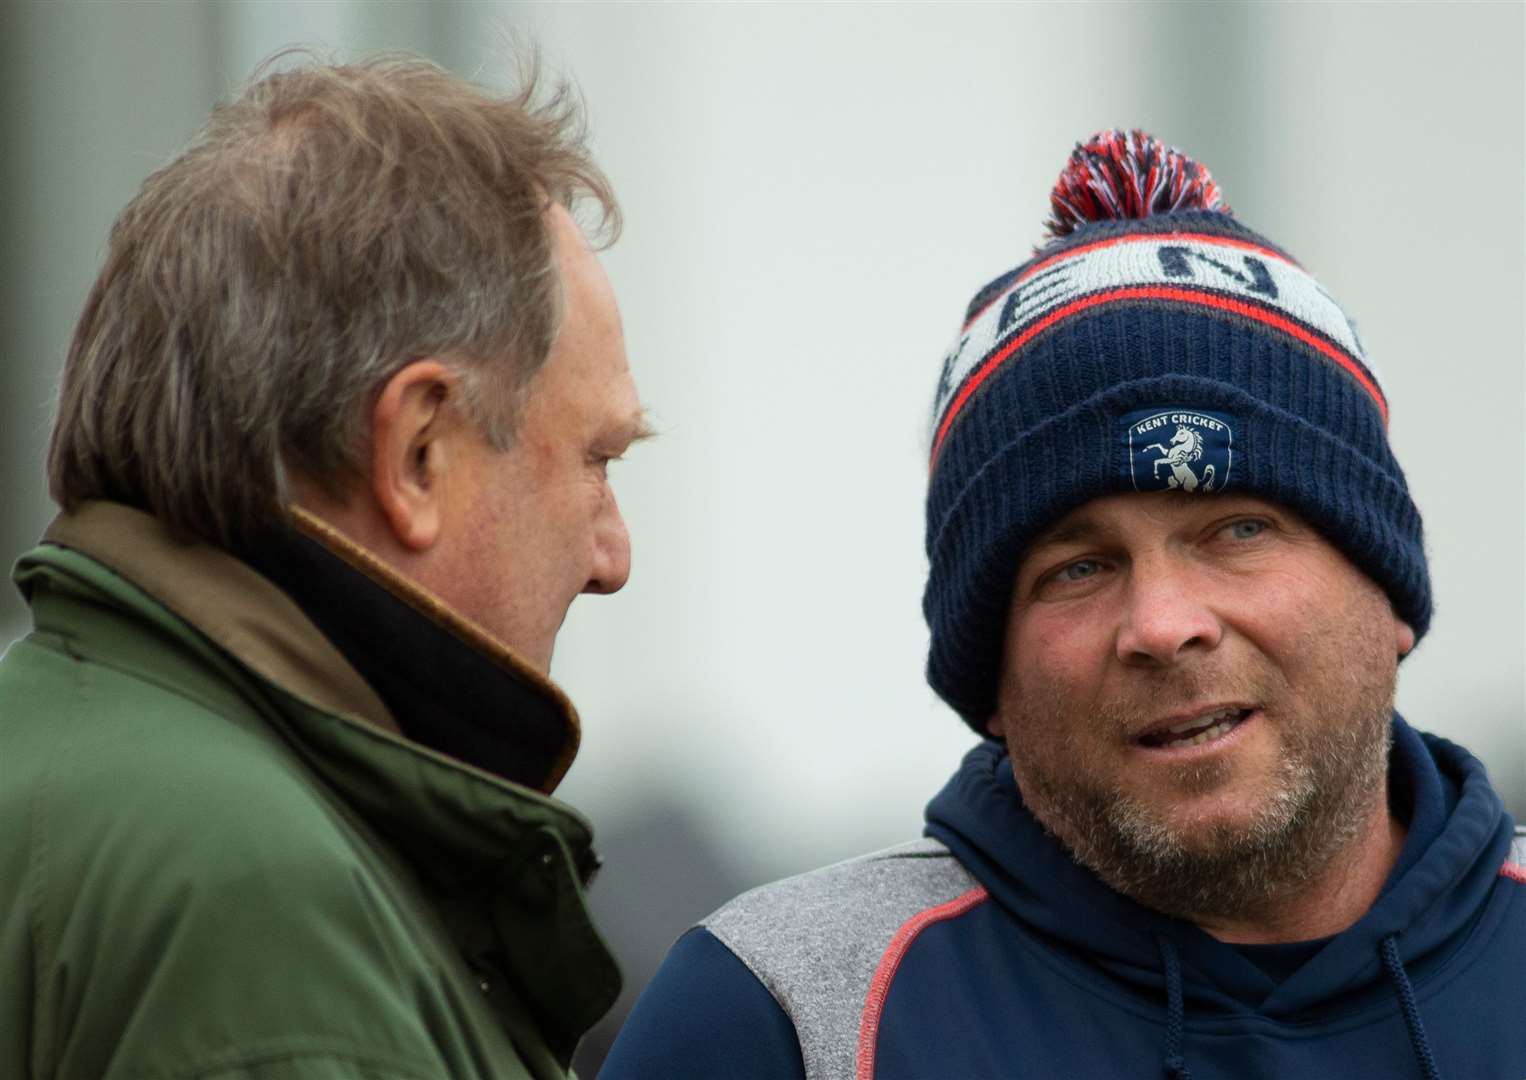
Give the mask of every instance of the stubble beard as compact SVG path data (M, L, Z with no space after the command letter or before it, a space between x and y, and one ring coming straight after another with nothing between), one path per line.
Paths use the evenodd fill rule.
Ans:
M1081 725L1105 732L1125 732L1140 721L1139 707L1116 704L1077 718L1053 691L1019 692L1008 708L1013 761L1032 814L1071 854L1112 888L1158 911L1184 918L1222 917L1251 918L1274 913L1287 897L1330 867L1370 823L1373 806L1384 801L1394 695L1393 667L1362 664L1349 654L1329 664L1328 674L1342 690L1329 713L1292 723L1270 712L1254 722L1276 725L1281 749L1262 801L1249 821L1207 823L1187 828L1172 822L1160 808L1083 769L1061 771L1048 760L1023 755L1022 730L1062 731L1058 761L1084 762L1087 756ZM1209 793L1230 780L1231 760L1214 759L1177 766L1170 787L1186 796ZM1162 680L1161 691L1191 699L1202 688L1223 682L1201 674ZM1292 700L1279 677L1263 677L1250 700L1272 702Z

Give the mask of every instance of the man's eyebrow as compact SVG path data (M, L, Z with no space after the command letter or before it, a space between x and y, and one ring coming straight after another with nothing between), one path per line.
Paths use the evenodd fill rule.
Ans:
M1106 531L1100 524L1087 514L1076 517L1067 518L1040 532L1027 545L1030 550L1044 546L1068 544L1093 538Z

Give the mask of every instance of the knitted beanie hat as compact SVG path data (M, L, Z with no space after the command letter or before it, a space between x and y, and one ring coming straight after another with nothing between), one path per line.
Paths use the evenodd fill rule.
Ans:
M935 399L926 539L930 568L923 607L932 634L927 674L931 686L981 735L995 707L1012 581L1028 542L1047 525L1087 501L1110 493L1176 490L1197 497L1228 491L1252 494L1295 510L1386 591L1398 615L1421 637L1430 621L1431 599L1420 517L1387 441L1388 404L1351 323L1332 297L1288 255L1231 216L1206 168L1142 132L1111 131L1077 146L1052 193L1051 239L1032 258L979 290L942 368Z

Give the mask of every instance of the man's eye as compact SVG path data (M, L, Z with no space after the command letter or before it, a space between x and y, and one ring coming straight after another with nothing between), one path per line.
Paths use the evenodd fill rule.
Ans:
M1060 569L1055 575L1055 580L1070 582L1083 580L1097 574L1100 570L1100 564L1093 560L1079 560Z
M1239 540L1246 540L1254 538L1264 532L1267 527L1265 522L1253 519L1246 519L1230 523L1226 528L1232 538Z

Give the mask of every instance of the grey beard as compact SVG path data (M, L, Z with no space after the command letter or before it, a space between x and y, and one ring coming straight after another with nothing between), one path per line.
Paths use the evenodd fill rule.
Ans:
M1217 825L1188 838L1116 788L1050 784L1048 776L1031 775L1044 804L1039 820L1081 862L1115 890L1161 912L1180 917L1226 916L1251 917L1276 911L1283 898L1326 869L1368 821L1372 802L1384 792L1391 735L1392 696L1382 706L1337 729L1291 733L1274 793L1248 828ZM1214 787L1221 768L1211 762L1185 768L1180 777L1187 788Z

